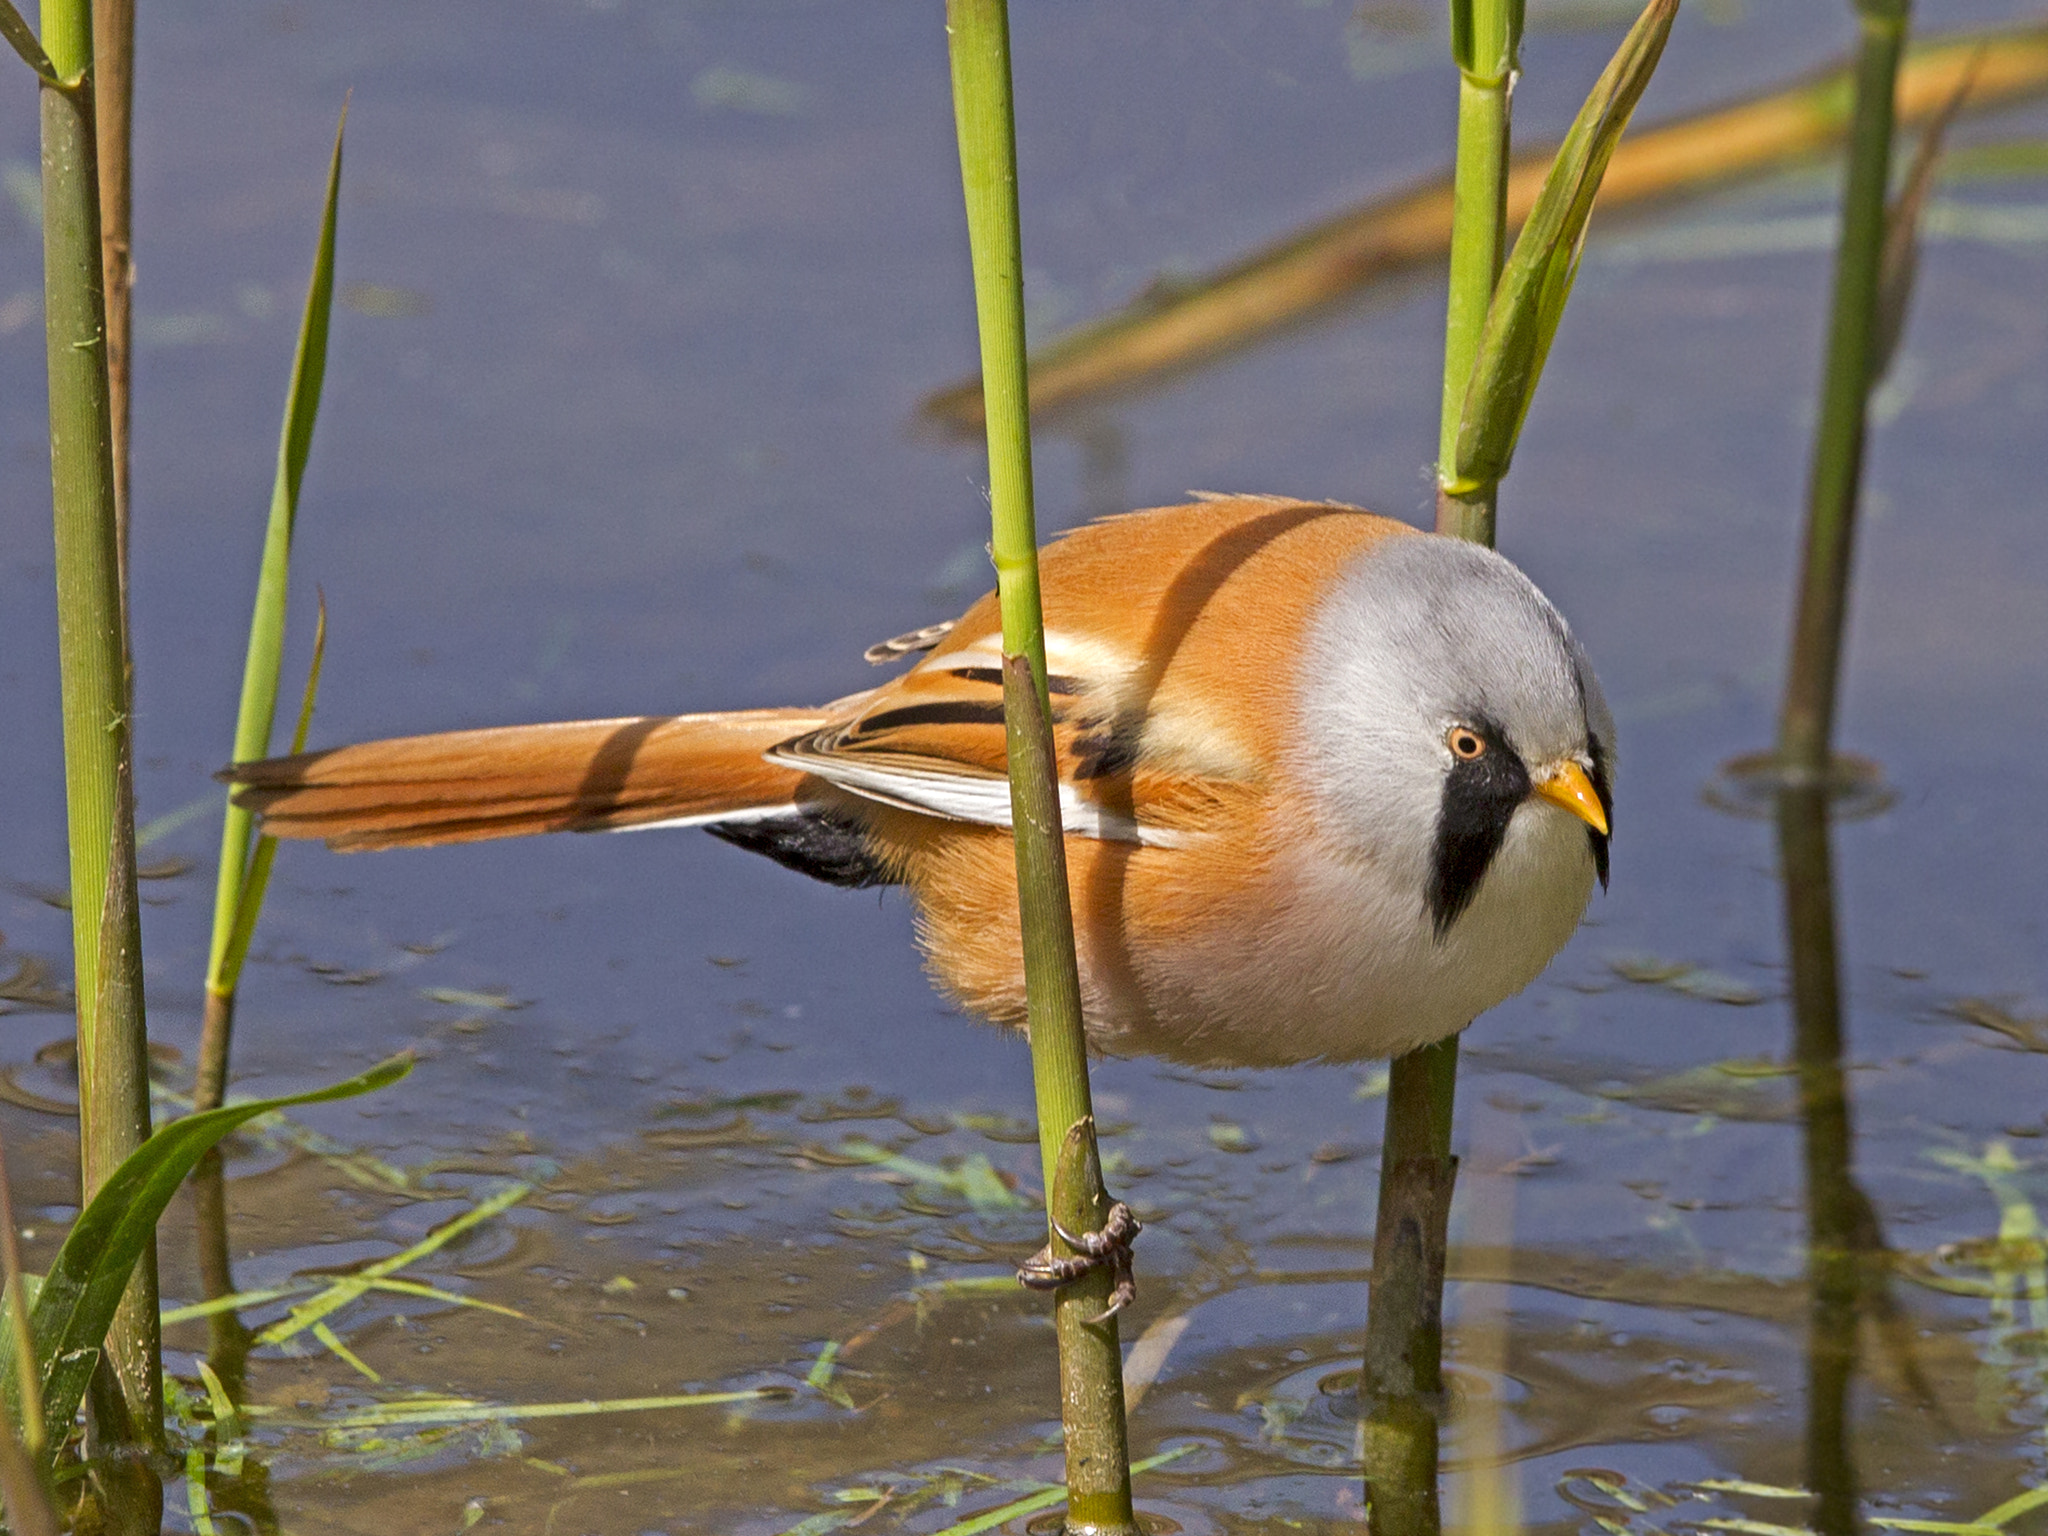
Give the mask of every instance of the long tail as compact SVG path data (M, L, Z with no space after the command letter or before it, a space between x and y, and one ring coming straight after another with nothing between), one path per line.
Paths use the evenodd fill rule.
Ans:
M802 773L762 761L768 748L829 723L820 711L788 709L518 726L393 739L237 765L221 775L235 786L234 802L262 814L264 832L286 838L323 838L334 848L351 851L483 840L562 830L606 830L658 824L756 820L792 806Z

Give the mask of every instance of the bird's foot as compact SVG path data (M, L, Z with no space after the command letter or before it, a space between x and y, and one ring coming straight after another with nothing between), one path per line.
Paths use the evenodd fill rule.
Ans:
M1076 1251L1072 1256L1055 1257L1049 1242L1021 1266L1016 1274L1021 1285L1038 1290L1056 1290L1100 1268L1108 1267L1114 1279L1109 1305L1103 1313L1087 1321L1099 1325L1136 1300L1133 1243L1143 1226L1125 1202L1113 1203L1100 1230L1080 1234L1070 1233L1053 1217L1050 1224L1060 1239Z

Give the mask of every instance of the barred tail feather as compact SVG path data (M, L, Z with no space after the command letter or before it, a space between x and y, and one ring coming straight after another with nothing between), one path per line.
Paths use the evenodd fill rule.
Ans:
M784 709L517 726L393 739L237 765L223 772L236 804L260 813L264 832L283 838L317 838L348 851L466 842L568 830L584 831L758 820L788 811L805 774L763 759L769 748L828 723L819 710Z

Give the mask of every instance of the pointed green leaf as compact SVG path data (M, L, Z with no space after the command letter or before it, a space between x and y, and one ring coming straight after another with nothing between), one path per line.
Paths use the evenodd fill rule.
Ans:
M262 758L269 750L280 678L291 550L299 493L322 392L333 295L337 212L347 108L345 102L332 151L320 232L291 373L255 604L251 620L232 759L237 763ZM223 830L206 986L217 995L233 992L240 959L229 965L238 926L253 930L256 912L241 915L245 896L260 902L262 881L252 882L250 845L254 834L254 814L228 804Z
M1947 131L1966 102L1983 61L1985 51L1981 45L1949 97L1923 131L1911 167L1887 214L1884 245L1881 257L1875 333L1873 337L1870 384L1874 389L1888 373L1902 335L1916 279L1921 215L1941 161Z
M1557 154L1543 188L1506 263L1490 307L1465 398L1453 474L1445 489L1467 494L1504 476L1575 278L1592 209L1606 167L1659 59L1677 11L1678 0L1650 0L1594 87Z
M221 989L232 991L236 985L260 915L277 846L277 838L265 835L259 836L234 908L234 921L228 946L219 970ZM291 748L293 755L303 751L313 715L324 659L327 619L323 592L319 597L312 657Z
M34 32L9 0L0 0L0 34L44 82L61 90L66 87Z
M206 1151L247 1121L282 1108L357 1096L399 1081L412 1069L409 1055L389 1059L359 1076L317 1091L239 1104L182 1117L163 1126L118 1167L78 1217L44 1279L31 1310L31 1325L42 1376L47 1447L61 1446L70 1429L103 1338L134 1267L170 1198ZM6 1392L9 1413L15 1413L14 1342L8 1330L0 1330L0 1389Z

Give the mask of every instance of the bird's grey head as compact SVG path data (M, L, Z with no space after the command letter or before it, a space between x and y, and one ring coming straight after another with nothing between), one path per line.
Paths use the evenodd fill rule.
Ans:
M1387 538L1352 561L1316 614L1305 649L1298 769L1323 797L1322 825L1336 836L1340 855L1381 865L1420 895L1440 940L1470 901L1519 818L1563 818L1548 831L1573 835L1555 846L1576 850L1579 833L1604 885L1615 754L1613 720L1586 657L1562 617L1527 577L1500 555L1465 541L1429 536Z

